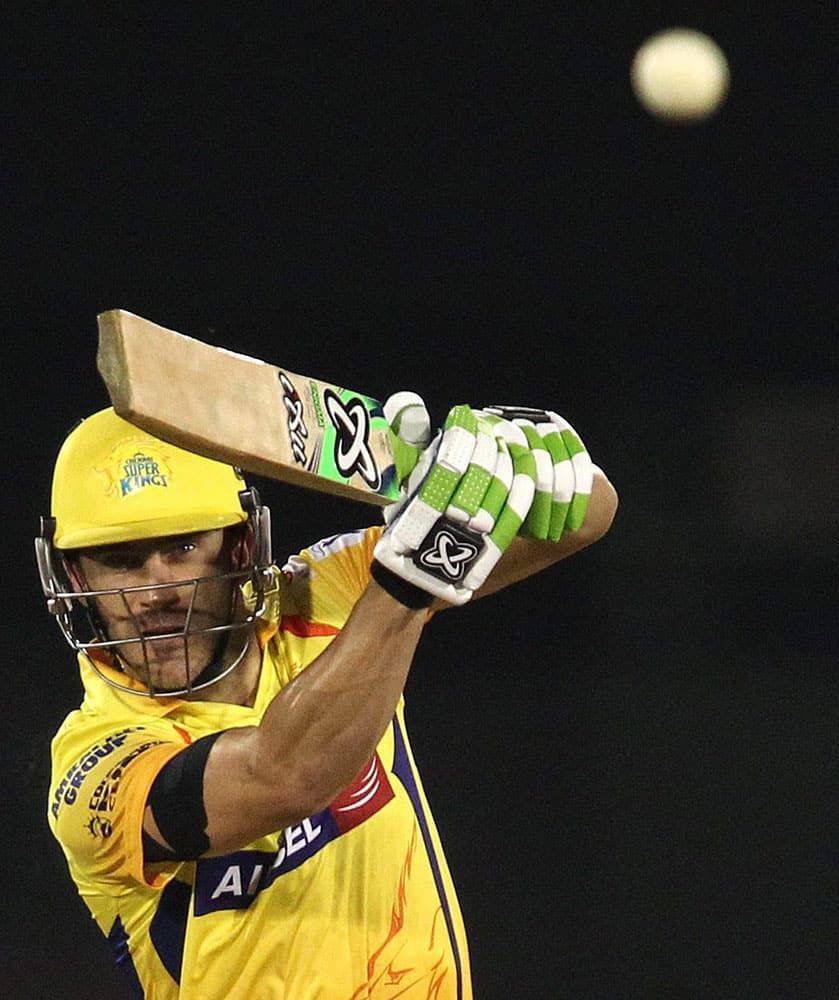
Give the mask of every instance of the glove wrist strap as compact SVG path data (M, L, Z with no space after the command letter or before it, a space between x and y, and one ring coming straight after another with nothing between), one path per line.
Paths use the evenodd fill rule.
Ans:
M434 595L418 587L397 575L377 560L373 560L370 569L371 575L378 585L394 598L406 607L415 610L429 607L434 599Z

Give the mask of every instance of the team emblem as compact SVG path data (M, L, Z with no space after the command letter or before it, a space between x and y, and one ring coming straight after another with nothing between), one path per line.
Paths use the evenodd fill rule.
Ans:
M370 448L370 418L367 409L357 396L345 403L331 390L325 389L323 398L326 410L335 432L334 459L340 474L348 479L357 473L373 491L379 490L381 485L381 475Z
M104 465L96 467L96 471L102 478L106 495L121 498L135 495L147 489L161 488L165 489L169 486L172 473L171 465L167 455L153 443L143 438L128 438L118 444L107 458Z

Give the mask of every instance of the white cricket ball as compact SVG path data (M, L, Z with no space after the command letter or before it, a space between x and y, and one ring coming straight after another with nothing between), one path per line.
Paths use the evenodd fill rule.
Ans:
M724 101L729 87L730 75L727 59L719 45L707 35L697 30L684 28L673 28L656 33L645 41L637 51L631 66L631 80L634 91L641 104L651 113L665 120L688 122L704 119L714 113Z

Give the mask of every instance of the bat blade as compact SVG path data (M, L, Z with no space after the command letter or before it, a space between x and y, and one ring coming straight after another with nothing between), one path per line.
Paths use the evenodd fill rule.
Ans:
M162 439L196 453L237 466L246 471L312 489L382 506L399 497L393 438L379 402L371 397L209 344L165 328L118 308L99 314L97 365L117 414Z

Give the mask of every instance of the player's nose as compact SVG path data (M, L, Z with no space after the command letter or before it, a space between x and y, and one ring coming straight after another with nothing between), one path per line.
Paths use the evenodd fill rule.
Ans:
M140 603L145 606L158 608L176 605L181 601L182 588L173 585L179 582L180 576L160 552L151 552L143 563L141 574L143 589L138 592Z

